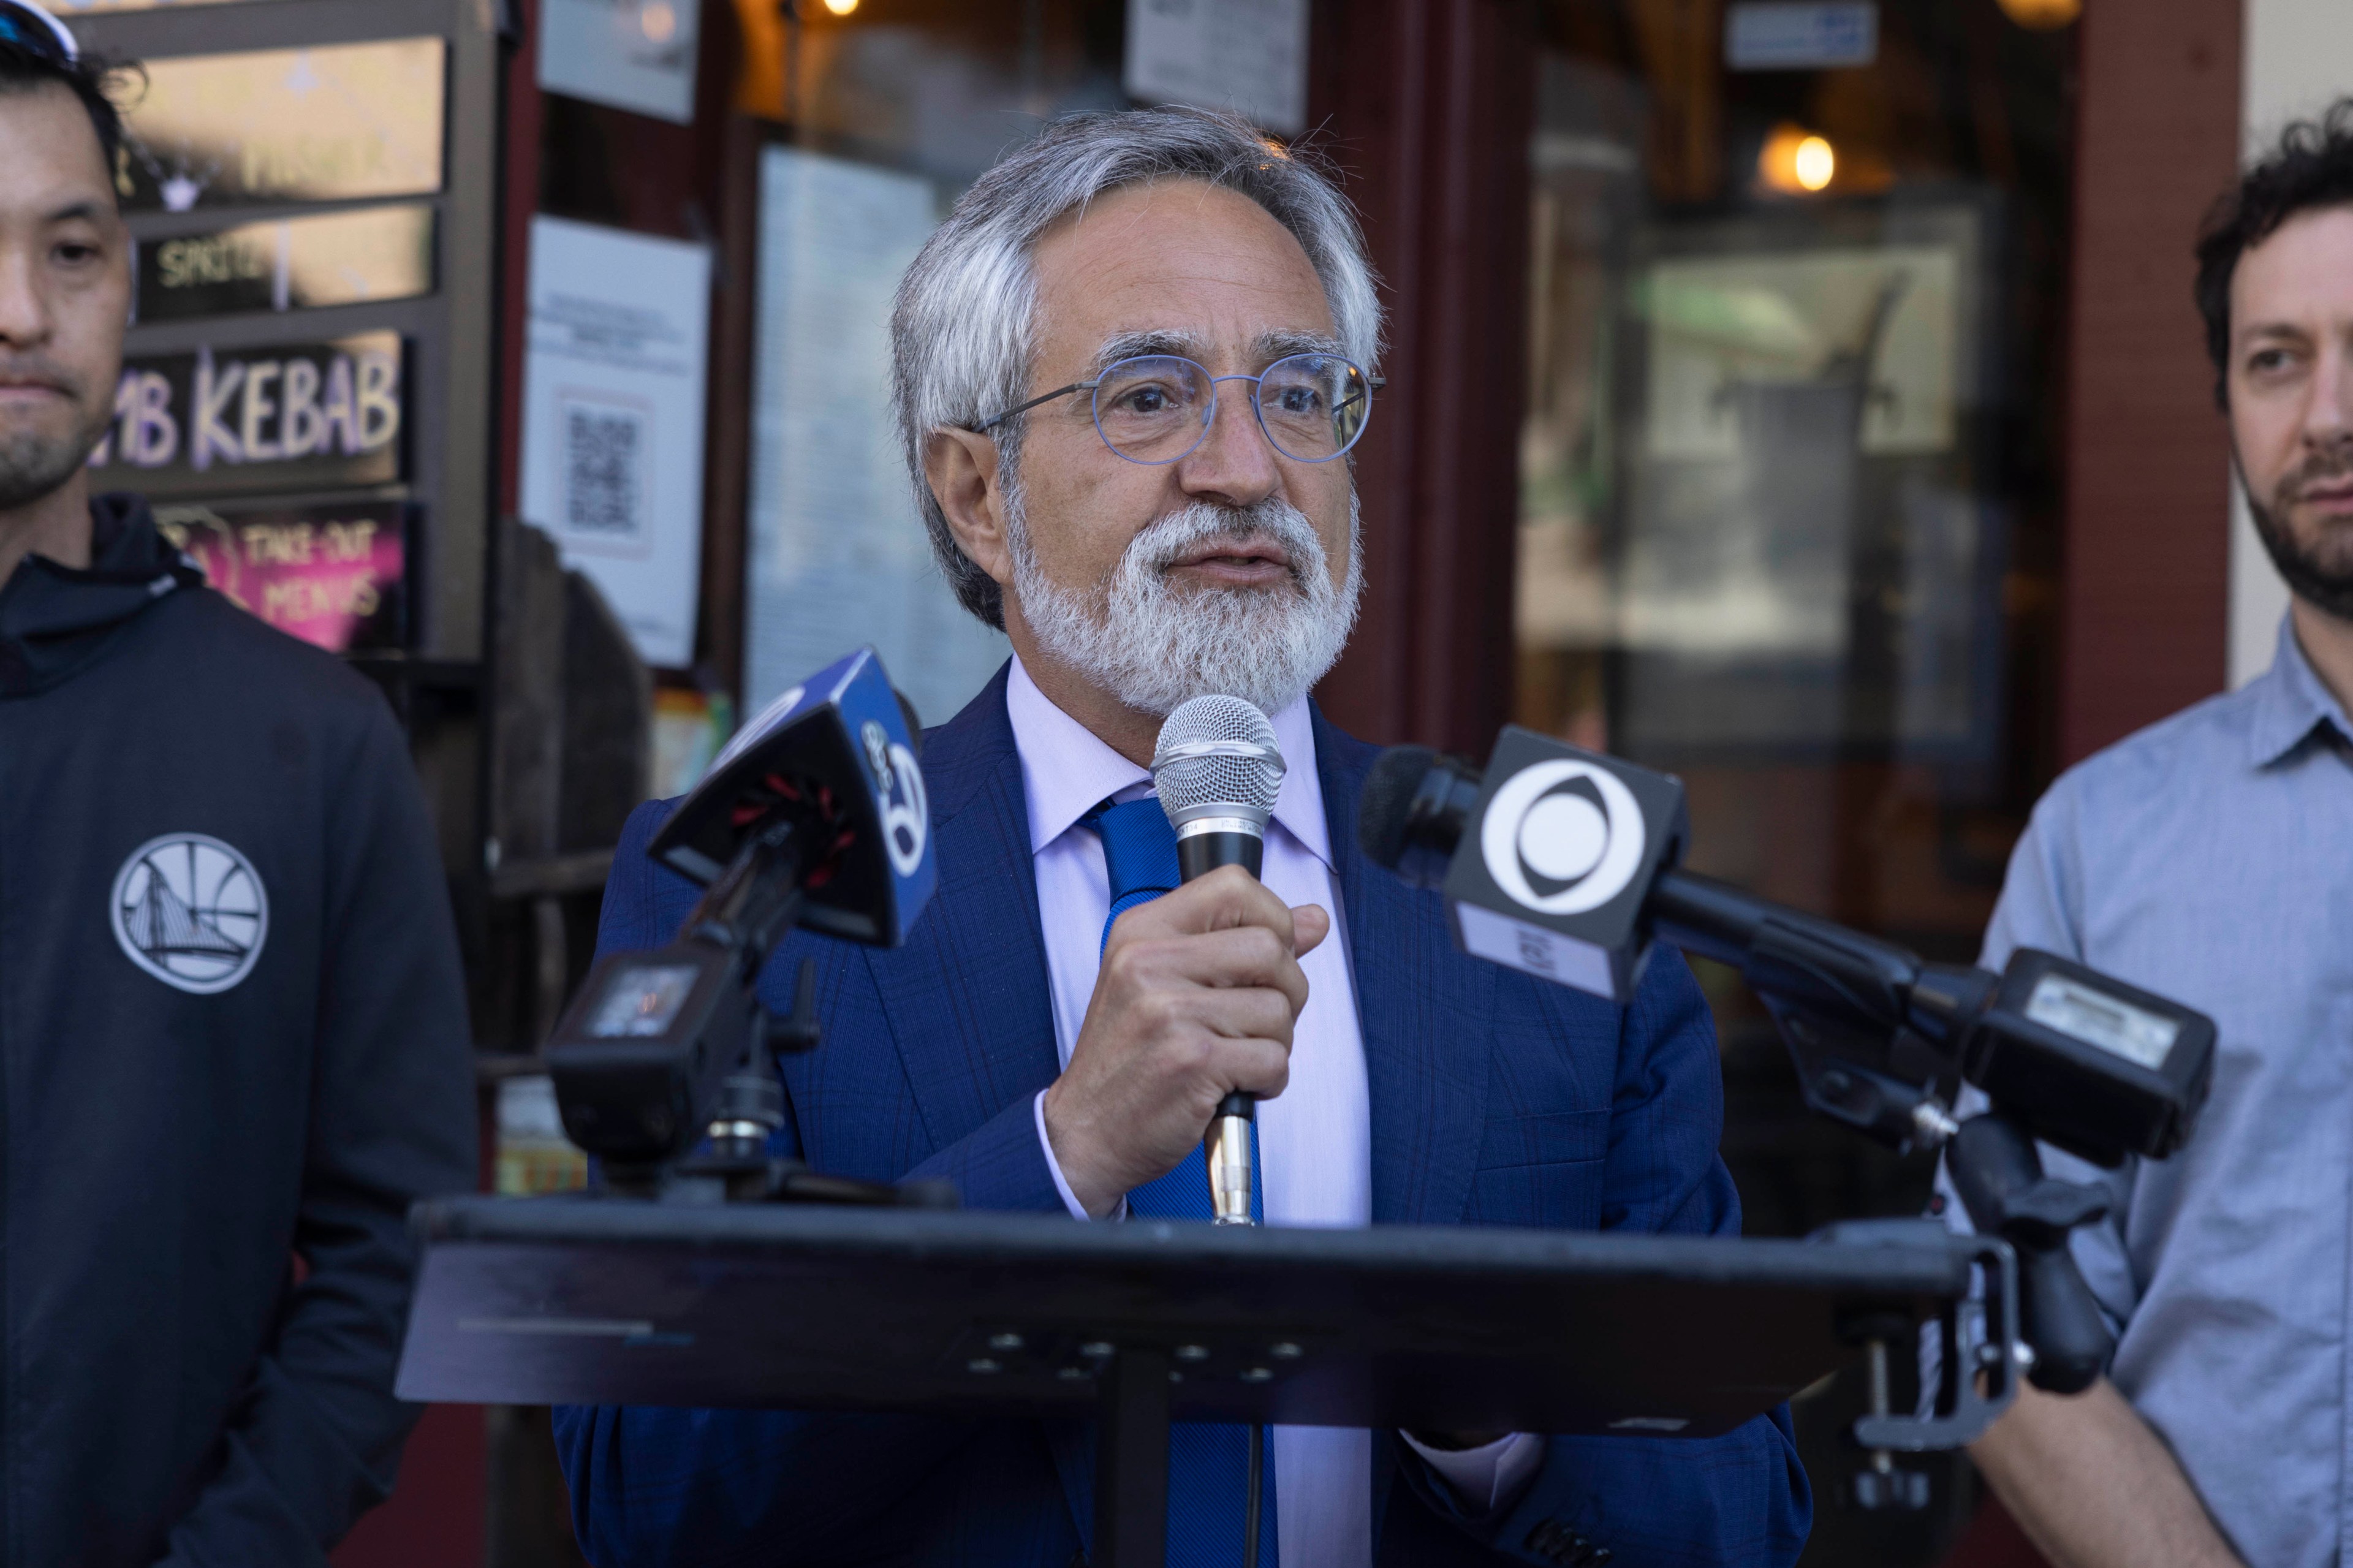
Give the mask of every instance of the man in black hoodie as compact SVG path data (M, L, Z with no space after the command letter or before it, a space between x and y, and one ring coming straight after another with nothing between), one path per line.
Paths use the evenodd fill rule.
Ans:
M379 693L332 658L269 628L206 589L134 497L89 497L85 461L110 419L130 300L130 242L111 186L115 112L62 28L18 0L0 0L0 1562L90 1564L313 1564L388 1488L415 1412L390 1394L415 1259L404 1220L412 1200L472 1186L475 1141L466 1013L440 860L403 742Z

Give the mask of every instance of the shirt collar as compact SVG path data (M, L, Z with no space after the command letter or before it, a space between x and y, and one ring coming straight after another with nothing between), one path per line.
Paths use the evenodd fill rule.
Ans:
M1123 756L1045 696L1016 655L1007 688L1008 714L1022 764L1033 856L1067 832L1095 805L1118 794L1151 784L1148 770ZM1303 696L1270 718L1287 769L1271 816L1299 843L1332 870L1334 867L1316 763L1312 717L1307 700Z
M2353 738L2353 725L2349 725L2340 705L2312 668L2295 636L2293 616L2283 616L2273 666L2260 680L2250 733L2252 766L2268 767L2300 744L2320 725L2331 726L2339 737Z

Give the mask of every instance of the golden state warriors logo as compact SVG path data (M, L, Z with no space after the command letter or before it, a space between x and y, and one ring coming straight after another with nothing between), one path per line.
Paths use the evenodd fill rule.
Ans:
M171 986L194 994L215 994L235 986L248 973L262 951L268 929L268 900L260 879L248 859L227 843L203 834L177 833L154 837L132 852L114 880L111 903L111 928L125 954L142 970Z

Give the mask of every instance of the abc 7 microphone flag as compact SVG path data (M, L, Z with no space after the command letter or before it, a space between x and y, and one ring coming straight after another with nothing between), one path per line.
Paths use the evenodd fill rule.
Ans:
M1477 956L1623 1004L1638 986L1649 947L1639 924L1644 900L1660 873L1678 861L1689 829L1681 782L1512 726L1499 736L1461 851L1453 856L1443 888L1462 950Z

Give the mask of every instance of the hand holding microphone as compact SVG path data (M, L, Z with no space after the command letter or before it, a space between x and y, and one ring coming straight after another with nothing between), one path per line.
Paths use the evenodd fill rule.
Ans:
M1179 752L1185 742L1224 739L1174 731L1175 715L1163 733L1162 805L1185 819L1176 823L1180 886L1128 910L1113 924L1070 1063L1046 1097L1048 1139L1073 1194L1091 1215L1109 1214L1124 1194L1181 1163L1238 1087L1256 1097L1279 1093L1286 1084L1293 1030L1309 988L1297 961L1324 939L1331 921L1319 906L1288 907L1252 875L1280 774L1258 796L1216 786L1225 769L1217 751ZM1225 820L1256 812L1260 830L1252 835ZM1247 1216L1248 1192L1236 1194Z
M1269 719L1249 702L1229 696L1213 695L1191 699L1169 715L1157 740L1152 771L1161 804L1176 836L1180 878L1187 884L1229 864L1241 867L1253 879L1261 876L1264 835L1285 769ZM1222 1099L1204 1141L1213 1218L1219 1225L1250 1225L1255 1175L1251 1131L1256 1096L1239 1089Z

